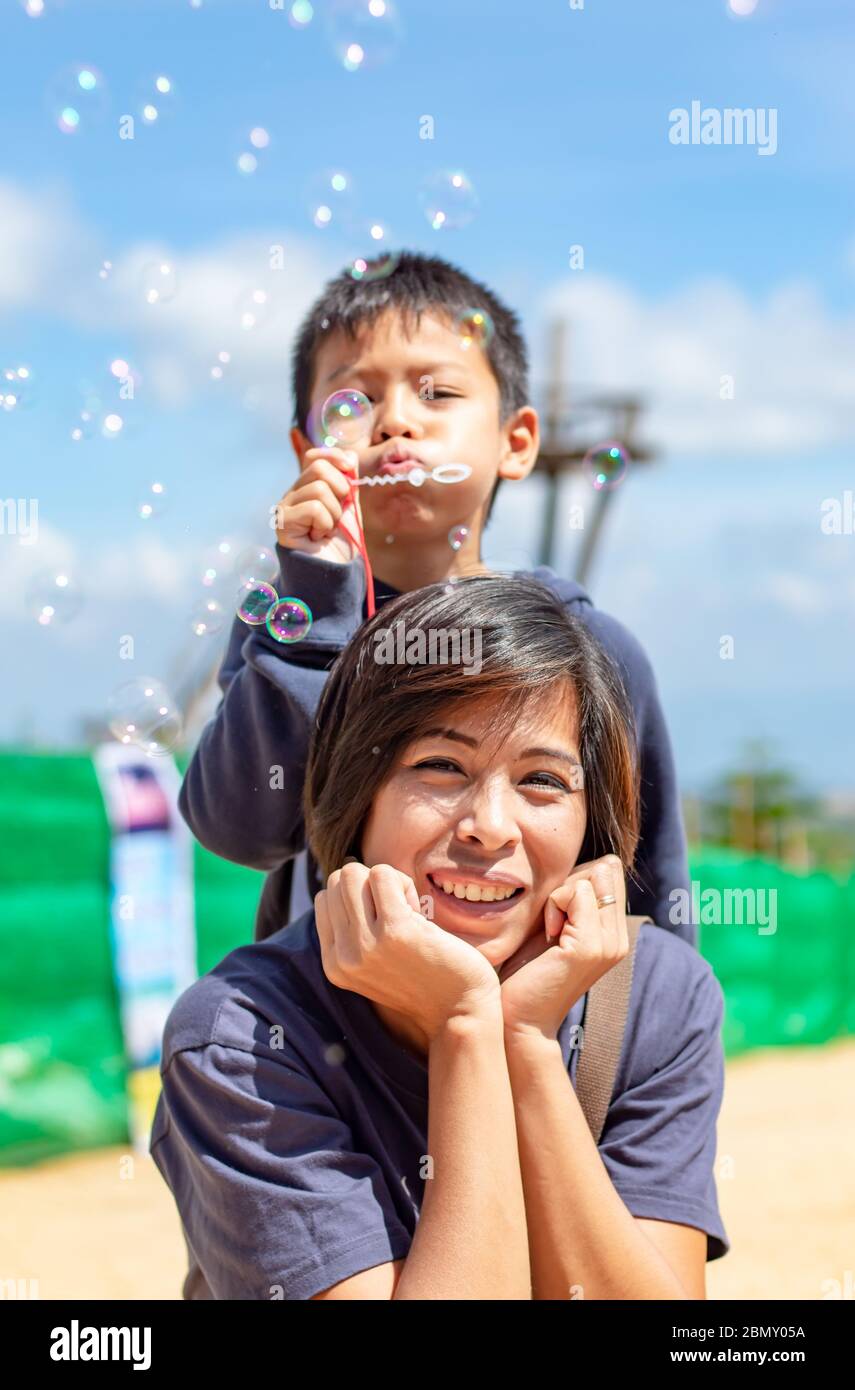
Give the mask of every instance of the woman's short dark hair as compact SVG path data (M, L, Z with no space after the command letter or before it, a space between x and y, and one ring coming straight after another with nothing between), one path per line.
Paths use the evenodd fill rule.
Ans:
M307 840L325 879L350 853L359 857L360 838L374 799L401 752L443 715L474 700L498 696L494 732L500 736L510 730L530 701L551 702L563 692L576 707L588 821L581 861L614 852L630 872L637 846L640 815L637 748L633 711L618 670L584 623L569 614L551 590L534 579L487 575L437 583L394 598L360 628L334 664L321 696L312 733L304 789ZM431 652L430 633L480 633L480 670L429 660L388 664L377 659L385 633L398 631L402 623L409 649L415 650L420 630L425 651ZM434 636L433 657L440 657L442 639Z

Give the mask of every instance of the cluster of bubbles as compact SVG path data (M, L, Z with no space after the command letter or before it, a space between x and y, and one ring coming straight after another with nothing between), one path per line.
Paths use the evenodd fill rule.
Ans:
M419 199L425 216L432 229L436 231L461 229L469 224L475 216L479 205L477 195L471 181L464 171L457 169L449 171L438 171L428 175L421 183Z
M248 143L253 149L249 150L243 149L236 160L238 171L242 174L247 176L255 173L258 167L258 156L256 151L267 149L270 143L270 134L264 127L255 127L249 132Z
M17 410L29 408L35 402L34 380L31 368L25 365L20 365L16 367L4 369L0 375L0 408L8 413Z
M170 755L179 744L183 733L183 718L178 705L163 683L151 677L141 677L124 684L115 691L109 701L108 723L111 731L120 744L138 746L150 757Z
M306 189L306 201L309 214L315 227L321 230L333 225L348 228L353 225L354 210L354 191L352 177L347 171L338 168L326 170L313 176Z
M401 40L401 27L397 11L391 0L331 0L327 13L327 30L338 59L346 71L353 72L375 68L387 62L397 54Z
M171 114L176 108L176 93L173 79L162 73L156 73L141 84L138 90L136 104L138 114L145 124L149 126L153 125L165 114Z
M278 561L274 551L262 545L245 548L236 554L233 542L225 539L218 543L203 572L201 582L208 592L195 606L191 614L191 630L200 638L213 636L220 632L229 618L228 610L216 595L224 584L237 582L238 592L236 614L248 626L266 626L269 633L279 642L290 643L302 640L311 628L313 619L310 609L301 599L289 596L280 599L271 581L278 572Z
M159 482L154 482L149 487L143 499L138 505L137 512L140 519L146 521L160 518L166 510L166 491L164 485Z
M304 639L312 626L313 616L307 604L301 599L291 596L279 597L275 588L267 582L255 580L246 585L239 599L237 616L249 626L265 626L272 637L283 644L291 644Z
M178 288L178 273L174 262L166 258L147 263L143 268L140 277L140 283L144 301L150 305L158 305L168 302L174 298Z
M593 487L598 491L611 490L620 484L626 475L631 458L626 448L616 440L609 440L592 447L586 454L583 461L583 467Z
M261 326L269 319L273 306L272 298L270 292L261 286L256 285L245 289L237 297L235 303L235 310L239 326L244 331L251 331Z
M217 355L217 362L210 370L210 375L213 380L221 380L224 375L223 367L229 364L231 360L231 355L227 350L222 350Z
M62 70L52 78L48 86L47 99L55 125L62 134L69 135L78 134L103 116L107 108L107 87L103 75L91 64L77 64Z
M28 584L25 597L27 609L41 627L59 628L76 618L83 605L84 597L73 577L64 569L44 569L35 574Z

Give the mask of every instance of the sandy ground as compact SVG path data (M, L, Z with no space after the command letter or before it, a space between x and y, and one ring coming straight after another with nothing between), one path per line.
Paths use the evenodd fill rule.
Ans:
M855 1275L855 1039L819 1048L768 1050L729 1063L719 1131L717 1178L722 1215L733 1246L729 1255L707 1265L708 1298L817 1300L829 1296L833 1281L853 1298ZM3 1231L0 1279L14 1278L42 1299L179 1299L185 1264L184 1244L171 1196L148 1155L135 1155L130 1176L128 1150L113 1147L26 1169L0 1171L0 1227Z

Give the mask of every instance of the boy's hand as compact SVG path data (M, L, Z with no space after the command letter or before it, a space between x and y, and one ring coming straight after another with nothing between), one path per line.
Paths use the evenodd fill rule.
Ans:
M617 856L611 855L577 866L561 886L551 893L544 909L543 931L527 938L499 972L506 1035L540 1035L553 1040L572 1005L629 952L629 942L626 921L626 889L622 863ZM597 899L613 895L617 901L598 909Z
M355 536L358 532L355 508L349 497L349 485L344 474L356 475L357 456L355 452L336 448L313 448L305 453L303 469L296 483L282 498L275 508L276 537L279 545L338 563L349 563L357 552L339 523L343 518L345 527Z

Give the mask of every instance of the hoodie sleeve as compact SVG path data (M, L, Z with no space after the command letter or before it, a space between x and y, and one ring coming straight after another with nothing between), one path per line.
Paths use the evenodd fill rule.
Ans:
M617 620L595 608L585 614L585 622L619 666L635 713L639 749L641 792L641 815L640 838L634 871L637 882L628 881L628 911L646 916L696 947L698 931L693 923L673 920L673 905L690 894L688 855L673 753L651 663L639 641ZM682 897L670 896L679 889Z
M191 830L204 847L223 858L260 870L271 870L299 853L304 843L302 791L309 741L318 701L332 663L361 624L366 585L361 560L337 564L276 545L280 568L276 589L280 597L297 596L308 605L314 620L306 637L295 644L281 644L263 627L250 628L236 617L218 680L224 698L204 730L185 774L178 807Z

